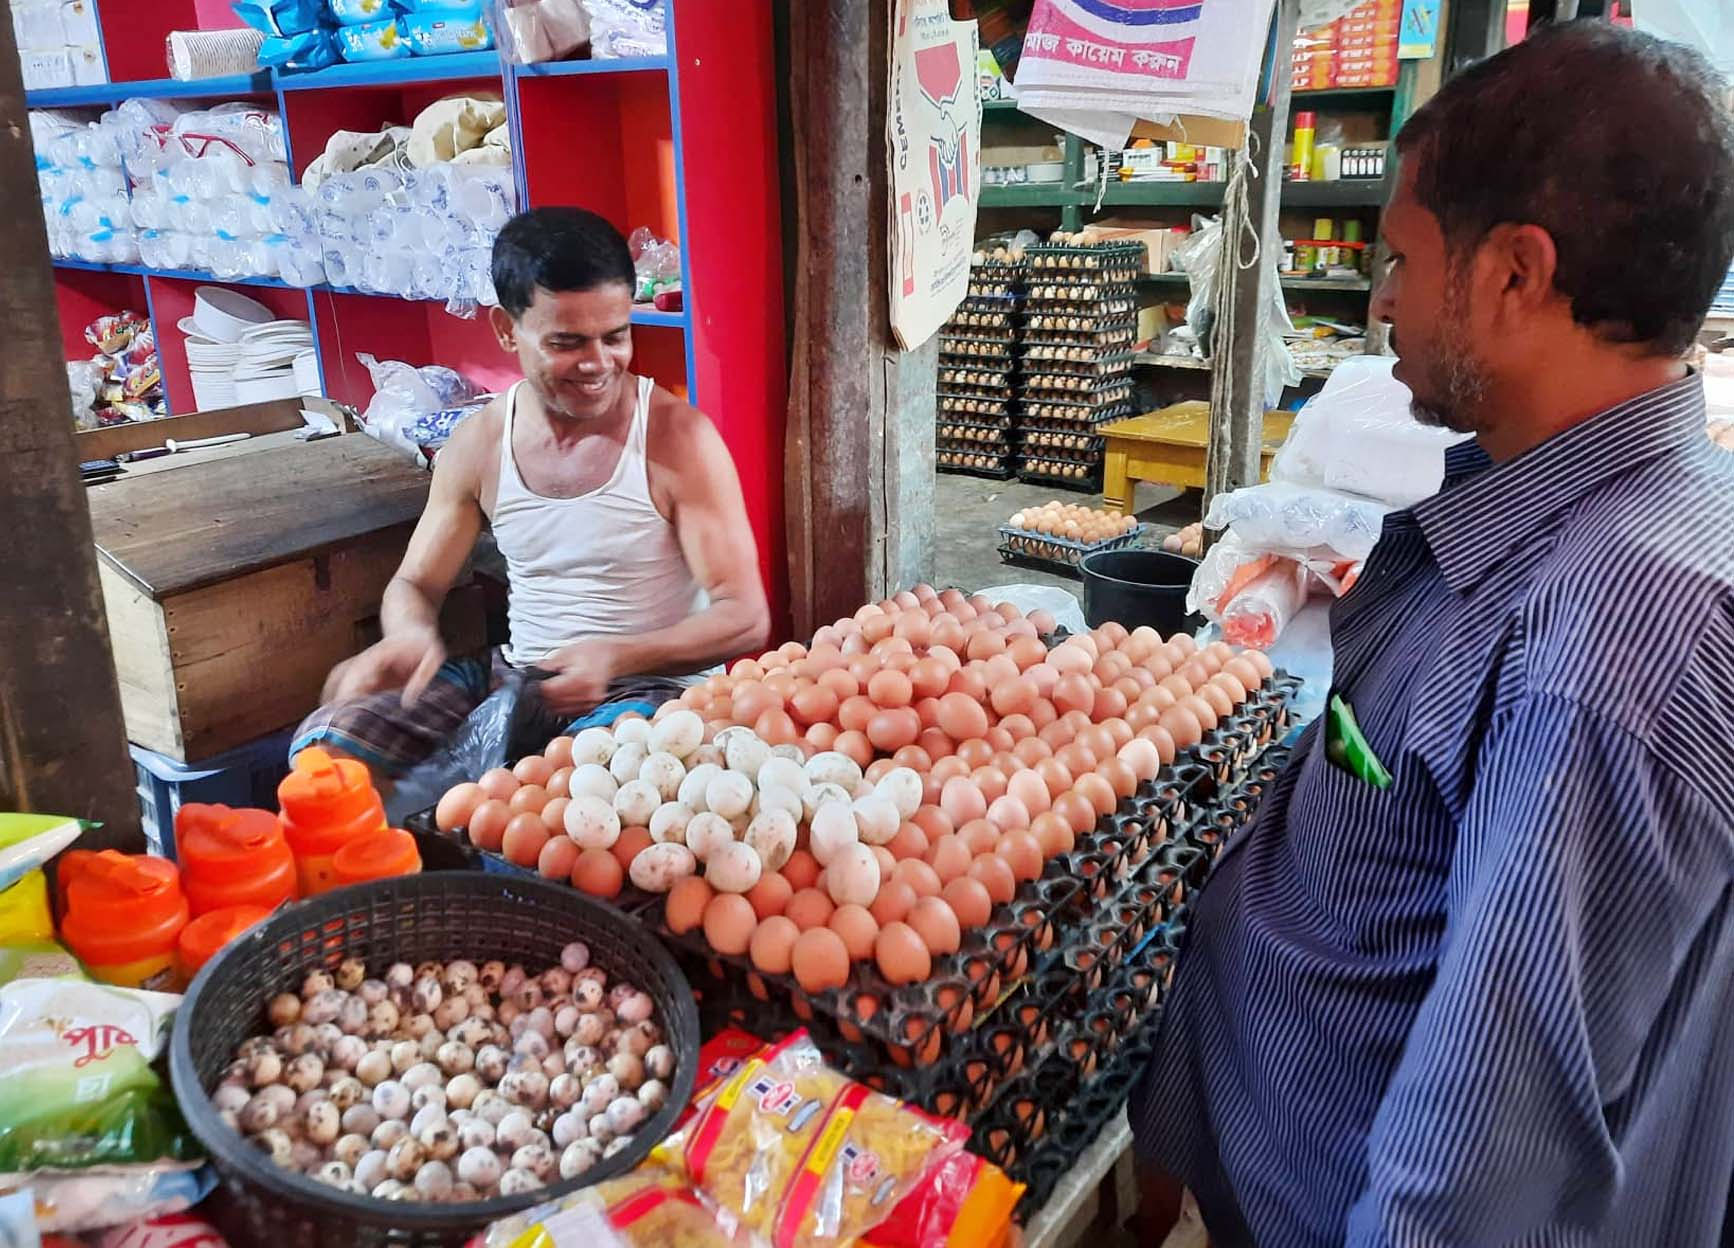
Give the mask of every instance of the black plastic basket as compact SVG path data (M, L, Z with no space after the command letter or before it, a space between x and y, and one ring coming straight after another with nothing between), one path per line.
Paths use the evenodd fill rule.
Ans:
M461 1245L489 1222L632 1169L668 1132L693 1091L701 1032L692 990L668 951L642 927L566 886L474 871L411 875L338 889L282 910L227 945L194 979L177 1013L169 1063L180 1111L206 1149L224 1190L213 1208L230 1243L292 1248L338 1245ZM277 1166L221 1120L208 1095L244 1038L268 1031L262 1009L273 993L295 990L307 973L354 956L376 969L397 961L500 959L538 969L557 964L564 947L573 940L588 943L594 964L635 984L651 996L678 1063L666 1104L640 1127L631 1146L597 1164L580 1179L558 1182L525 1194L475 1202L432 1204L388 1202L343 1192Z

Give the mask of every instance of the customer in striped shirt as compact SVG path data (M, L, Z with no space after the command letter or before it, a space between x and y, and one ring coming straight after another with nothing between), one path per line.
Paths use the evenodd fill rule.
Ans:
M1721 87L1696 53L1595 20L1552 28L1453 79L1400 133L1401 181L1382 221L1392 267L1376 298L1420 417L1477 436L1452 451L1442 492L1391 517L1356 586L1332 608L1335 688L1391 780L1382 788L1339 762L1349 733L1315 722L1252 826L1226 848L1199 900L1170 999L1160 1054L1131 1100L1139 1153L1193 1190L1215 1244L1706 1246L1734 1242L1734 456L1709 443L1701 385L1682 360L1734 252L1734 144Z

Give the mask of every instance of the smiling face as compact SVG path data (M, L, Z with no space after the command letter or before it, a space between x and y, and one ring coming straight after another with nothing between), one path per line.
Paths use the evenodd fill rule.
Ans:
M1398 187L1383 215L1382 235L1388 251L1388 270L1372 306L1372 315L1392 326L1392 346L1399 358L1393 374L1411 390L1413 412L1420 421L1460 432L1478 432L1485 426L1492 376L1472 288L1475 271L1474 249L1452 257L1437 218L1415 199L1413 162L1406 162Z
M491 321L502 347L516 356L523 373L549 414L581 421L599 420L614 411L629 383L633 349L630 320L632 288L617 282L608 282L592 289L556 292L538 288L522 315L514 321L502 308L492 309Z

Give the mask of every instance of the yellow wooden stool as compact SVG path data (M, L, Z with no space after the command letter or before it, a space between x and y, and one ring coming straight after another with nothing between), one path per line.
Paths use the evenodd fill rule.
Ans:
M1206 483L1206 450L1209 422L1209 403L1202 401L1185 401L1156 411L1101 426L1098 433L1106 438L1103 492L1105 506L1130 515L1133 510L1134 481L1145 481L1183 488L1203 488ZM1267 479L1271 457L1287 436L1295 414L1273 410L1265 413L1260 472L1260 480Z

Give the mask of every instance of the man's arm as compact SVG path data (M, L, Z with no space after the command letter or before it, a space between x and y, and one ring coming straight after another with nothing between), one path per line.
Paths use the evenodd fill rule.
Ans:
M656 404L648 440L653 494L664 482L672 507L672 519L687 566L710 600L705 608L670 626L625 637L586 639L550 655L542 665L559 673L542 684L541 695L557 712L580 712L599 702L610 679L633 674L694 671L767 644L770 612L759 573L758 553L732 456L709 418L681 401Z
M342 702L391 688L402 688L404 705L412 704L445 661L446 652L439 633L438 610L472 550L484 522L479 500L480 458L491 441L485 432L483 412L461 423L435 460L429 497L399 567L384 591L380 612L382 641L335 668L326 681L325 701Z
M1561 697L1532 694L1493 727L1458 837L1440 965L1375 1120L1368 1145L1368 1184L1349 1216L1348 1244L1599 1244L1608 1203L1625 1175L1602 1108L1620 1099L1689 951L1727 888L1726 821L1701 792L1617 724Z

